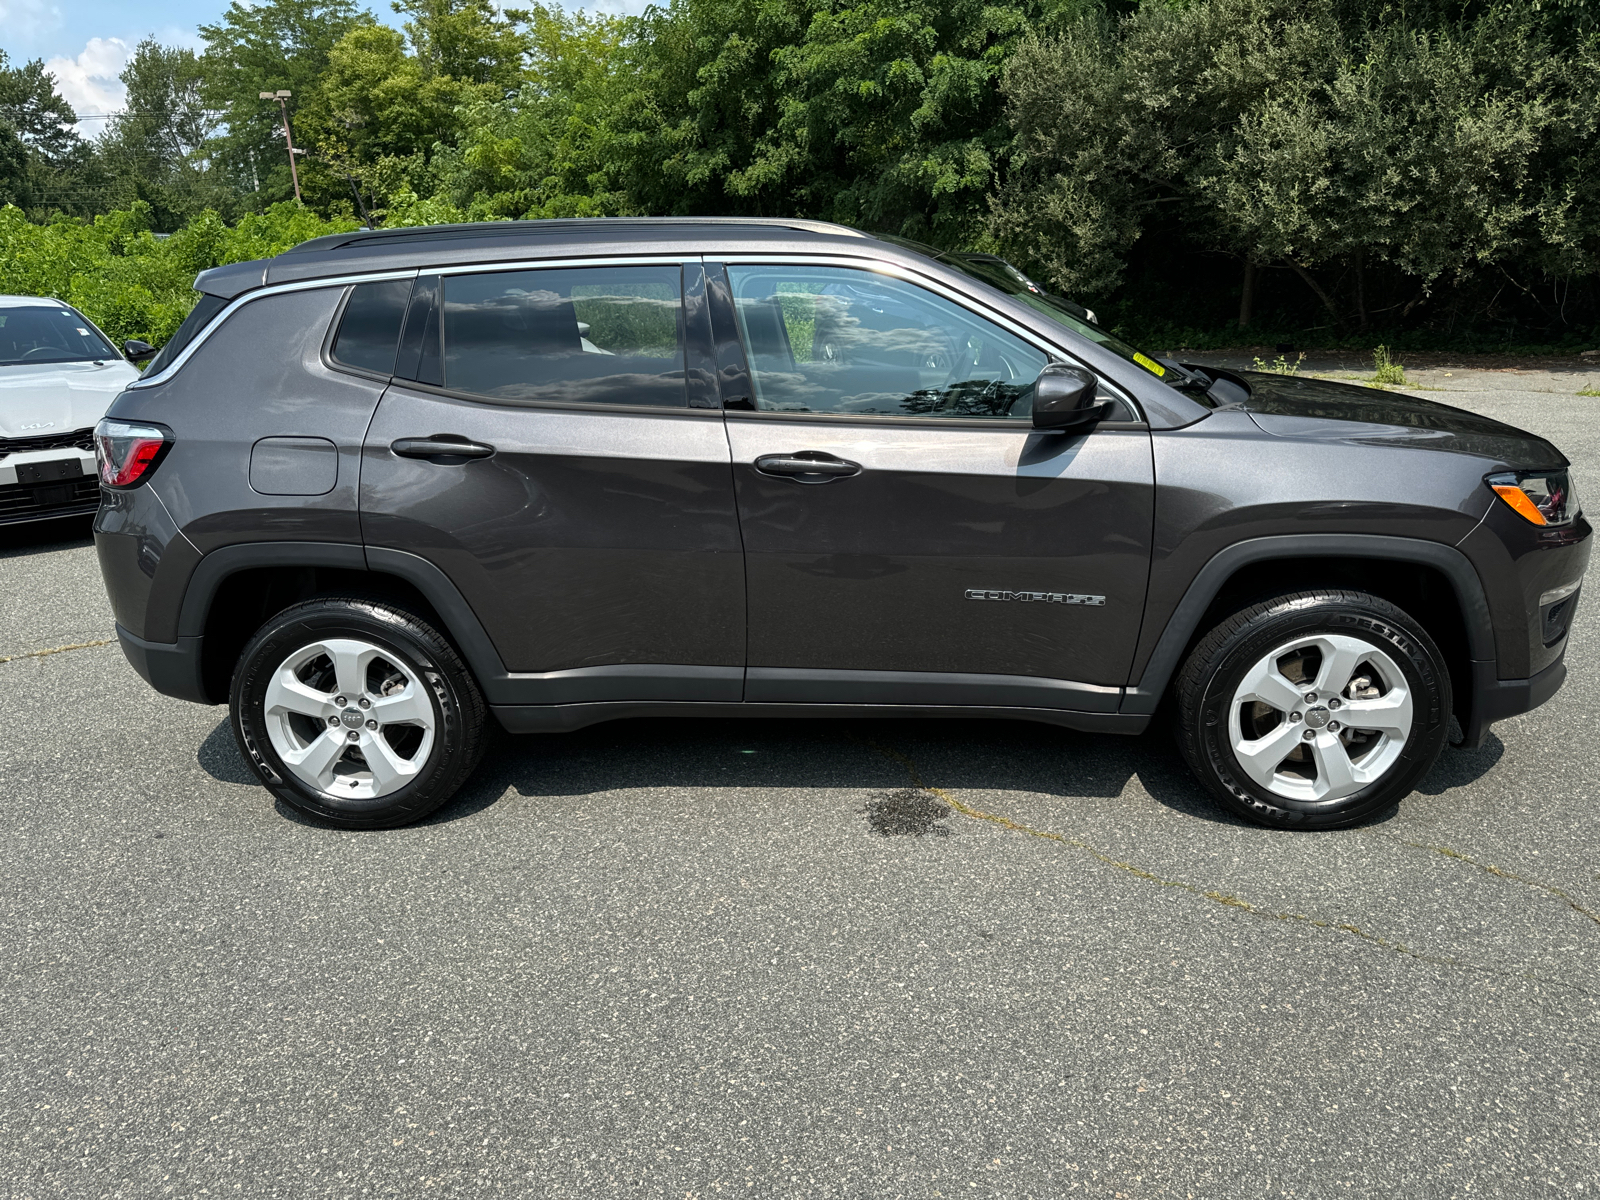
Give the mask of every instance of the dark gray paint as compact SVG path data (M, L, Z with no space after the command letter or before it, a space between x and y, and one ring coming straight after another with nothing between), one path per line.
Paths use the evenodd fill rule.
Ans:
M1139 679L1175 610L1206 563L1235 543L1261 537L1328 533L1401 537L1453 546L1470 533L1495 498L1481 480L1493 464L1464 454L1422 452L1403 445L1372 444L1333 437L1284 437L1265 433L1244 410L1221 411L1186 429L1152 433L1157 489L1149 606L1129 680Z
M122 572L112 593L119 620L133 635L171 642L190 575L203 555L221 547L247 542L315 541L360 545L356 498L361 439L385 385L328 367L322 353L327 329L346 289L330 286L268 297L247 304L218 324L182 368L162 383L124 390L110 407L109 416L155 422L172 430L176 440L148 484L104 502L96 527L103 538L133 538L145 544L140 553L158 562L154 572L134 579ZM335 487L317 496L269 496L250 487L250 460L255 442L268 437L314 437L334 444L338 458ZM128 553L114 541L105 541L101 557L113 560Z
M1153 498L1150 435L1144 431L1103 431L1083 437L962 423L792 417L781 414L729 414L728 429L737 480L750 600L750 666L1027 675L1120 688L1143 613ZM862 466L859 475L814 485L763 475L752 464L763 455L817 450ZM1104 594L1105 606L976 602L965 598L968 588Z
M722 418L715 412L615 409L582 411L500 406L396 384L386 394L368 434L362 489L362 518L368 545L407 550L435 564L453 580L480 619L506 665L513 673L546 673L598 666L661 664L744 667L744 602L743 567ZM395 456L388 447L400 437L457 434L496 447L494 457L452 465Z
M330 287L272 296L250 303L220 323L175 376L157 386L126 389L111 406L113 416L153 420L173 428L176 442L148 485L166 505L179 528L204 552L232 543L257 540L309 540L360 543L355 494L362 435L382 393L382 383L331 369L321 358L326 329L345 289ZM320 437L335 444L339 456L336 487L316 497L262 495L249 486L251 448L263 437Z
M325 438L291 437L270 437L259 440L252 449L250 461L250 483L252 490L264 495L281 496L322 496L333 490L338 481L338 450L333 442Z

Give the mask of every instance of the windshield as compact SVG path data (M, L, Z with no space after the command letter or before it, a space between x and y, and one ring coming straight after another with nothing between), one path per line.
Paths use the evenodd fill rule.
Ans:
M0 308L0 366L119 359L119 355L83 316L71 308L56 306L28 305Z

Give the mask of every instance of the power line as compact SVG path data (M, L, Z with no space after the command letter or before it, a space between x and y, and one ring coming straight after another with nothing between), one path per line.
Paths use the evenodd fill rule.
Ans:
M190 109L154 110L145 111L127 110L111 113L77 113L77 121L96 119L113 119L126 116L170 116L175 115L192 116L206 116L225 115L229 110Z

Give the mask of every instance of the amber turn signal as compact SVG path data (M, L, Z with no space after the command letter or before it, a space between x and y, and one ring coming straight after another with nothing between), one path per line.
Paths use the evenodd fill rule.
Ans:
M1492 489L1507 503L1522 516L1533 524L1543 526L1547 524L1546 519L1530 498L1521 488L1514 485L1494 484Z

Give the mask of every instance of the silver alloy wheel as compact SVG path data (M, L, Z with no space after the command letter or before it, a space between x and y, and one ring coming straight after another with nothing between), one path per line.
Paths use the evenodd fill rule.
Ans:
M1377 782L1398 760L1413 727L1413 700L1401 668L1386 651L1362 639L1347 635L1315 634L1283 644L1253 665L1236 689L1229 713L1229 741L1240 767L1255 783L1278 796L1304 802L1336 801Z
M285 659L274 672L263 699L269 740L283 764L306 785L339 798L370 799L387 795L413 780L427 762L435 741L435 708L423 682L392 652L357 638L329 638L304 646Z

